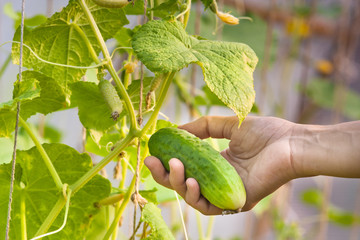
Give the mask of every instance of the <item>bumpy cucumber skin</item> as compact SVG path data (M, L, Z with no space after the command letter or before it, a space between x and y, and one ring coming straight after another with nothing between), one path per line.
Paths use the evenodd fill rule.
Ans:
M166 169L169 171L169 160L172 158L178 158L184 165L186 178L193 177L199 182L201 193L209 202L223 210L232 210L237 211L242 208L245 203L246 197L246 192L240 177L234 168L227 160L223 158L219 152L212 148L209 144L184 130L173 128L164 128L159 130L151 136L148 143L150 154L160 159Z
M123 108L122 103L114 86L108 81L104 79L102 79L99 83L98 87L107 104L111 110L111 116L115 122L117 120L121 113Z

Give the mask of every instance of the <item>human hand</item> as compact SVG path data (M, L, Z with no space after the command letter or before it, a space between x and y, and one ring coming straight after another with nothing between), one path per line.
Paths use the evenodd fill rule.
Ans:
M296 173L292 161L291 137L295 124L278 118L266 117L254 117L248 116L238 129L238 117L203 117L195 121L179 127L186 130L203 139L208 137L219 138L225 138L230 139L229 148L221 152L222 156L229 161L239 174L242 179L246 190L247 196L246 202L241 211L247 211L254 207L260 200L271 193L290 180L296 177ZM154 157L149 157L145 159L145 163L158 183L166 187L176 190L184 199L187 203L204 214L209 215L221 214L222 210L209 203L200 193L200 188L196 180L192 178L185 179L184 168L183 164L177 159L171 159L169 163L170 167L170 173L167 172L160 160Z

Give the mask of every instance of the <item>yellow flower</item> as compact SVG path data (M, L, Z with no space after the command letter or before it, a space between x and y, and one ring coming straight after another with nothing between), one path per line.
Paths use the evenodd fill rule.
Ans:
M322 74L326 75L330 75L333 71L333 65L330 61L326 60L320 60L316 62L316 67L317 71L318 71Z
M228 13L220 12L222 11L217 11L216 15L219 17L221 21L227 24L231 25L235 25L239 24L239 19Z
M125 70L127 74L133 73L136 67L137 67L137 63L133 62L129 62L125 64L124 67Z
M310 34L310 27L307 20L303 18L295 17L286 23L286 30L289 35L297 36L303 38L305 38L309 36Z

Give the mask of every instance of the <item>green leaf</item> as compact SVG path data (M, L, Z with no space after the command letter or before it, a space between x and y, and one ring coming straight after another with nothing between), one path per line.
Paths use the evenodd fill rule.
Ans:
M93 33L85 15L78 4L76 0L71 0L68 5L60 12L56 13L44 24L31 30L27 29L24 34L24 43L28 45L41 58L51 62L69 65L80 66L89 66L93 61L86 43L85 34L98 55L100 51L100 48ZM86 69L77 69L51 65L40 61L25 47L23 52L24 66L39 71L48 76L53 78L58 81L67 93L68 84L78 81L85 73ZM96 22L105 41L113 37L120 28L128 22L122 9L103 8L96 5L90 0L86 2ZM19 64L19 44L14 42L12 51L13 57L13 63ZM18 28L13 39L19 41L20 32Z
M13 150L14 143L12 139L8 138L0 138L0 165L2 164L11 162L12 158Z
M334 83L327 81L323 79L315 79L309 83L305 92L308 97L316 104L323 108L332 109L335 107L335 93L336 87L343 97L343 104L341 109L343 114L347 117L354 120L360 119L360 106L359 108L360 97L359 93L348 88L340 86L335 87Z
M133 31L131 29L127 28L121 28L115 36L115 38L118 42L121 47L131 47L131 43L130 42L132 38L133 34Z
M322 205L323 199L321 192L319 189L308 189L302 193L302 200L304 203L318 207L319 207Z
M164 120L160 119L158 121L157 119L156 126L156 131L161 129L164 128L171 127L176 128L177 126L177 125L169 121Z
M163 218L162 219L161 211L155 204L151 203L147 203L142 210L142 212L141 221L145 222L149 224L152 230L150 236L145 239L156 239L161 240L166 239L168 240L175 239L170 230L166 224Z
M139 29L134 35L132 43L134 50L138 57L145 65L149 69L154 72L166 72L177 71L193 63L197 64L203 69L204 79L210 90L216 94L227 106L234 110L241 122L250 111L254 102L255 94L252 75L257 62L257 57L250 47L244 44L212 41L206 40L200 40L187 34L180 22L174 21L170 22L166 21L150 21Z
M165 1L159 5L151 9L154 13L155 16L158 17L163 18L171 16L169 15L173 15L177 12L180 11L180 7L182 3L182 1L174 0L167 0L169 1Z
M156 194L157 189L155 188L148 190L141 190L139 191L140 195L150 202L155 203L153 204L158 204Z
M11 2L7 3L6 3L3 8L3 12L10 18L14 20L14 28L16 29L20 26L21 22L21 13L19 12L15 12L15 10L14 10ZM30 18L25 18L24 22L25 26L32 27L37 26L45 22L46 22L47 19L45 15L38 14L40 15L36 15Z
M25 195L27 230L28 237L32 238L49 213L59 197L61 193L56 187L50 174L39 153L35 147L29 150L17 152L17 170L13 196L13 203L12 218L10 230L10 239L20 239L20 209L19 205L21 191ZM111 186L110 181L98 175L91 180L71 198L71 202L67 224L63 230L51 237L51 239L83 239L93 215L97 213L98 209L94 207L94 203L106 197L110 194ZM63 183L71 184L81 177L92 168L92 162L90 158L87 154L80 154L75 150L68 146L61 144L42 144L53 163ZM5 164L0 166L0 192L5 193L9 192L9 185L11 168L11 164ZM8 201L8 194L0 194L0 225L5 227ZM64 214L63 210L49 230L50 231L57 229L62 225ZM5 236L5 228L0 228L0 234ZM26 185L24 189L21 189L20 184Z
M240 24L236 25L229 25L225 24L222 29L221 36L222 41L237 42L245 43L253 49L259 59L258 67L262 65L265 53L265 48L264 48L266 40L267 22L255 15L247 15L247 17L251 17L253 21L244 20L240 20ZM201 29L199 34L200 36L210 40L215 40L219 39L219 34L216 30L216 25L217 17L215 17L213 12L209 11L204 11L201 16ZM274 34L271 45L270 50L270 64L276 60L277 50L278 43L277 42L278 37ZM194 9L190 15L188 23L187 28L188 33L193 35L195 32L196 11ZM224 12L236 13L238 12L236 8L231 8L225 5L223 11Z
M110 206L105 206L100 209L98 214L97 214L93 217L87 233L86 232L86 237L83 239L90 240L94 240L103 239L107 231L107 225L109 220L109 216L113 211L109 211ZM113 216L110 217L113 218Z
M37 87L34 91L39 91L40 95L35 98L31 99L23 99L29 101L22 101L21 106L21 110L20 114L25 120L29 117L38 113L47 114L61 109L65 107L66 105L65 93L63 89L57 81L42 74L38 72L32 71L24 71L22 79L20 86L27 85L35 81L41 88ZM14 91L14 96L17 96L19 94ZM23 93L31 93L31 88L30 90ZM16 99L20 99L19 95ZM16 89L17 84L14 88Z
M6 108L0 108L0 137L9 137L14 130L15 130L16 118L16 114L13 110Z
M135 110L138 110L139 108L140 94L140 80L133 80L129 86L127 91L132 101ZM146 96L149 91L150 91L151 83L153 77L145 77L143 80L143 100L142 104L143 110L143 114L146 110ZM150 109L154 106L155 102L151 102Z
M159 184L150 176L144 181L145 183L146 189L157 189L157 191L155 192L158 204L159 203L164 203L174 201L176 200L175 192L174 191Z
M144 0L137 0L132 4L128 4L124 9L126 15L143 15L144 13Z
M14 20L17 20L19 16L18 16L17 12L14 11L16 10L14 10L11 2L7 2L9 3L4 4L3 9L4 14L8 16L10 18Z
M134 172L134 169L136 169L137 161L137 145L130 145L124 149L124 152L126 152L126 158L130 164L131 165L130 169ZM143 159L145 158L148 151L146 150L147 146L147 142L146 142L142 140L141 143L141 145L140 158ZM146 169L145 167L141 169L140 175L141 179L145 179L146 178L150 175L150 172L147 167Z
M71 98L72 103L79 108L78 114L81 122L83 126L89 129L102 130L106 130L117 123L111 117L111 110L105 101L99 90L98 86L94 83L90 82L77 82L70 85L72 93Z
M209 6L210 8L210 6L214 0L201 0L201 1L203 4L206 10Z
M344 226L350 226L360 220L360 218L355 215L351 212L347 212L338 208L331 206L328 211L328 216L330 221L337 224Z

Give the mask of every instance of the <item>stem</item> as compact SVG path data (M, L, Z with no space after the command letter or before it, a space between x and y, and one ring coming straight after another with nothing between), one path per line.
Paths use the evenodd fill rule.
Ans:
M122 189L124 188L127 174L128 162L129 161L123 161L121 162L122 172L122 178L119 185L119 188Z
M149 0L150 4L150 8L153 9L154 7L154 0ZM154 13L152 9L150 12L150 20L153 20L154 16Z
M47 217L43 222L42 224L36 233L35 236L39 236L40 235L45 234L57 217L66 203L66 200L62 194L61 194L58 200Z
M120 154L123 149L128 146L128 145L134 138L133 134L129 133L122 141L110 154L105 157L89 171L73 184L70 187L74 195L81 187L82 187L91 179L103 168L113 159Z
M86 16L98 42L100 46L102 52L105 58L106 62L105 66L114 80L118 88L121 97L124 101L127 109L130 116L130 128L135 129L137 128L137 125L136 120L135 111L130 98L124 86L120 80L112 63L110 54L109 53L104 40L98 27L90 11L85 2L85 0L79 0L81 6Z
M100 60L99 60L97 55L94 49L85 33L83 31L77 24L73 23L70 25L73 26L75 29L80 35L84 41L91 55L91 56L96 64L100 64Z
M164 82L161 88L160 92L160 96L157 102L153 113L141 131L140 130L139 136L143 136L149 129L156 120L161 107L164 101L170 85L174 76L176 72L170 72L172 73L168 73Z
M111 205L117 203L123 199L124 198L124 194L123 193L119 193L119 194L112 195L99 201L98 204L103 206L106 205Z
M1 79L1 78L8 66L11 60L11 54L9 54L5 61L0 69L0 81Z
M21 223L21 240L27 240L27 232L26 217L26 213L25 192L23 188L25 187L21 186L22 189L20 197L20 205Z
M210 216L209 218L207 230L206 234L206 238L204 239L209 240L210 240L212 235L212 232L214 224L215 217L214 216Z
M183 16L188 12L190 11L191 7L191 0L188 0L187 4L187 8L182 12L175 17L177 19Z
M205 239L204 236L202 226L200 215L201 214L197 211L195 212L197 225L198 226L198 230L199 240L203 240Z
M63 184L55 168L46 152L43 147L39 141L26 122L20 117L19 116L19 121L22 126L30 137L34 143L36 147L43 159L45 164L47 167L58 189L60 190L63 188Z
M187 10L184 16L184 29L186 29L188 22L191 10L191 0L188 0L188 5Z
M129 202L131 197L131 195L134 189L135 185L136 178L134 176L130 185L126 193L125 194L124 199L119 209L116 211L114 219L106 234L103 239L106 240L110 238L110 236L117 226L120 219L124 211L126 206Z
M128 161L121 160L122 174L122 178L119 184L119 188L122 189L124 188L126 179L128 165ZM117 239L118 229L119 228L115 228L112 234L112 240L116 240ZM122 201L118 201L115 205L115 213L117 212L120 207L121 203L121 202ZM121 200L124 198L124 195L123 195ZM109 229L109 226L108 227Z

